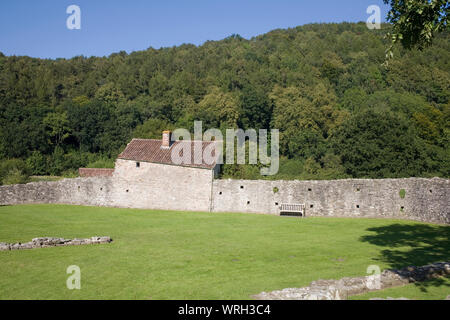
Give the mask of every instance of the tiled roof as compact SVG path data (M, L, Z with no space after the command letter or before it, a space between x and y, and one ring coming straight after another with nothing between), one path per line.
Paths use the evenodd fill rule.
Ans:
M79 168L79 176L82 177L87 177L106 176L112 176L114 169L100 168Z
M162 140L148 139L133 139L127 146L123 152L118 157L119 159L148 162L175 165L203 168L211 169L215 167L216 161L211 164L206 163L202 158L203 152L207 146L216 143L213 141L173 141L170 147L162 147ZM171 152L176 148L175 150L180 150L190 143L191 145L191 159L190 163L185 163L177 164L172 161ZM198 143L202 145L202 153L195 151L194 143ZM211 148L215 148L212 145Z

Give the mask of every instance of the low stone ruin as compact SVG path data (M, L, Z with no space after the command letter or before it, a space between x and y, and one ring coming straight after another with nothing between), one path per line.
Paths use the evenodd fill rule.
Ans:
M427 280L441 276L450 275L450 262L440 262L420 267L411 266L400 270L386 270L381 273L378 285L374 285L375 276L351 277L343 278L339 280L320 280L311 282L310 286L301 288L290 288L277 291L267 292L263 292L252 297L258 300L345 300L348 296L362 294L371 291L375 291L384 289Z
M35 238L31 241L26 243L6 243L0 242L0 251L27 249L41 248L59 246L83 245L94 244L98 244L109 243L113 240L108 236L101 236L103 237L94 236L94 237L82 239L74 238L76 239L70 239L47 237Z

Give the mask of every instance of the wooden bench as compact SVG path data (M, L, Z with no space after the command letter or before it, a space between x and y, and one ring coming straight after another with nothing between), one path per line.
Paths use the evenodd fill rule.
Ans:
M283 215L283 213L288 214L300 215L301 217L305 217L305 204L292 204L282 203L279 208L280 210L280 215Z

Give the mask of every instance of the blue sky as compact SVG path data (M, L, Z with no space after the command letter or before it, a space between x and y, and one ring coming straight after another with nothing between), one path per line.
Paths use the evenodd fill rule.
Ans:
M245 38L250 38L278 28L286 28L315 22L349 22L366 21L369 16L365 11L369 5L380 5L383 22L387 14L388 8L381 0L230 0L223 1L213 0L130 0L126 1L112 0L106 1L94 0L3 0L0 3L0 51L7 55L24 55L43 58L70 58L77 55L92 56L103 56L123 50L127 52L178 45L185 43L201 44L208 40L220 40L232 34L239 34ZM65 22L69 16L66 12L66 8L73 3L81 8L81 30L68 30Z

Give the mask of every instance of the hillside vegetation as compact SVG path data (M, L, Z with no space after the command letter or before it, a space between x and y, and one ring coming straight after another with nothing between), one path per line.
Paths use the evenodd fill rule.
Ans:
M273 179L307 179L368 178L450 176L450 103L450 42L448 33L439 34L432 47L421 51L408 51L398 48L388 67L382 66L388 42L383 37L390 25L383 25L382 30L368 30L365 24L341 23L308 25L285 30L278 30L247 40L235 35L220 41L210 41L200 46L188 45L127 53L121 52L105 57L79 57L51 60L0 55L0 159L0 182L7 183L26 181L28 175L73 175L78 166L111 167L114 159L132 137L159 138L162 130L182 127L192 130L194 120L203 120L203 128L276 128L280 130L280 172ZM223 172L226 177L261 178L257 166L226 165Z

